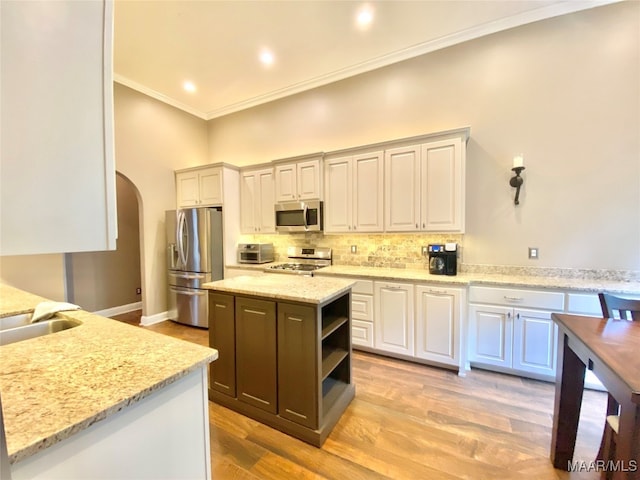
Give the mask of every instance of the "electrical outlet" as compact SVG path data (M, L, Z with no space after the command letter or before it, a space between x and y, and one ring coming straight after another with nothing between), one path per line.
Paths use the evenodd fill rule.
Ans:
M137 288L136 289L136 294L141 294L141 288L139 287Z
M428 246L422 246L421 248L421 252L423 256L429 255L428 254Z
M539 249L536 247L529 247L528 250L528 258L531 259L538 259L539 257Z
M357 252L357 245L351 245L351 249L350 250L352 254L358 253Z

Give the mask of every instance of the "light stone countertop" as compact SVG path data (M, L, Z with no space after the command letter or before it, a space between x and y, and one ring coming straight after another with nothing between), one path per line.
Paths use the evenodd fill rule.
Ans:
M354 284L354 280L331 277L307 276L301 275L272 273L259 276L241 276L202 284L204 288L212 290L234 294L240 294L263 297L275 300L285 300L315 304L322 304L346 292Z
M544 276L499 274L485 273L463 273L455 276L437 275L430 274L428 270L349 266L335 265L314 271L314 276L358 278L365 278L373 280L404 281L438 283L460 286L480 285L510 287L526 287L571 290L586 292L596 292L603 291L620 294L640 294L640 282L586 279Z
M91 425L135 403L216 359L219 354L216 350L173 338L80 310L59 313L58 316L79 320L82 325L60 332L7 345L0 347L0 385L7 443L11 463L18 462L87 428ZM38 302L47 300L0 283L0 317L32 311Z

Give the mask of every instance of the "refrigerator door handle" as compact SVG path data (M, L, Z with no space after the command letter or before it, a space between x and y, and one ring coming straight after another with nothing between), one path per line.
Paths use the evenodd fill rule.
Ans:
M203 274L192 273L178 272L170 272L170 276L178 278L191 279L205 279L207 275Z
M181 265L184 269L187 263L188 252L185 251L187 247L185 244L183 235L185 227L186 220L185 215L183 211L179 211L178 217L178 225L177 238L179 250L179 254Z
M180 290L173 287L170 287L170 291L177 294L183 295L194 296L198 296L207 295L207 291L205 290L184 290L180 289Z

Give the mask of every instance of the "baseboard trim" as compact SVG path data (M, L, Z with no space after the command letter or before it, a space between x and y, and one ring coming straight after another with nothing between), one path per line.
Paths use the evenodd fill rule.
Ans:
M110 308L98 311L92 312L95 314L107 317L110 317L142 309L142 302L137 302L133 303Z
M148 316L142 316L141 318L140 325L144 326L148 326L159 323L164 321L169 320L169 312L167 311L156 314Z

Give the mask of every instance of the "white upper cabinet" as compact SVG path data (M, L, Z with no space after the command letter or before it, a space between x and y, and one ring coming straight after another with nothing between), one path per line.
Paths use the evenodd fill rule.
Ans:
M382 232L384 227L383 222L383 151L378 151L325 160L325 229L326 233L347 232Z
M289 161L285 163L278 163L275 167L275 188L276 202L285 202L311 200L317 200L321 199L321 162L322 154L305 160L295 161Z
M262 168L264 169L250 170L243 171L240 176L241 228L241 232L246 234L255 233L275 233L274 196L274 179L273 168Z
M196 207L205 206L222 205L223 201L222 171L222 167L204 167L206 168L193 169L175 172L177 200L176 201L178 208Z
M420 226L420 177L419 173L420 163L420 145L390 149L385 152L385 196L386 200L385 215L385 231L418 231Z
M116 248L117 229L113 143L112 1L71 2L19 2L0 2L1 68L2 74L1 93L0 208L0 254L11 255L111 250Z
M420 173L421 177L420 193L421 229L427 231L447 231L464 232L464 180L465 176L462 143L460 137L448 140L436 141L422 145L420 164Z
M466 143L468 131L462 130L459 135L447 135L442 140L435 136L419 144L398 147L385 150L385 230L409 232L414 231L451 232L464 233L464 223Z

